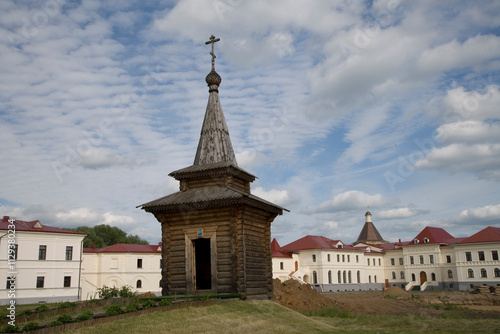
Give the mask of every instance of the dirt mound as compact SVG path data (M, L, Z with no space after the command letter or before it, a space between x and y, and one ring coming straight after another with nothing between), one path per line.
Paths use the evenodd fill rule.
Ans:
M384 291L384 296L395 296L399 298L409 298L410 296L407 292L400 288L395 286L391 286Z
M146 293L139 294L138 297L141 298L157 297L154 293L150 292L146 292Z
M284 306L297 311L316 310L338 305L335 301L320 294L309 285L307 284L302 284L296 280L290 279L282 283L279 279L274 279L273 282L274 292L274 296L273 300Z

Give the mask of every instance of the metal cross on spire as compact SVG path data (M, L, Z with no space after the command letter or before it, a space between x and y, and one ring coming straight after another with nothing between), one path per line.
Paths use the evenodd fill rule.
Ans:
M205 42L206 45L211 44L211 46L212 50L210 54L211 54L212 58L212 71L216 70L215 69L215 59L216 57L214 51L214 46L215 42L221 41L220 40L220 38L215 38L215 36L211 34L210 41Z

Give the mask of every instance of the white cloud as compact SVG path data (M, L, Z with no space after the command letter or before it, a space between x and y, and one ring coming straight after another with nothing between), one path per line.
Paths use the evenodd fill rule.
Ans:
M436 139L441 143L493 143L500 142L500 123L489 123L472 120L462 121L444 124L437 129Z
M335 212L366 208L368 206L376 207L386 205L387 201L384 196L380 194L370 195L361 191L351 190L334 196L332 200L326 201L317 206L311 206L304 208L303 212L311 214L314 213Z
M272 203L282 206L288 209L287 207L292 205L298 201L300 201L298 197L291 194L286 190L281 190L273 189L266 191L261 187L257 187L251 191L253 194Z
M420 210L414 209L407 207L401 207L403 208L398 208L394 209L384 210L377 213L377 218L384 219L398 219L407 218L423 214L429 213L429 211L427 210Z
M480 224L484 224L490 222L496 224L500 221L500 203L495 205L488 205L483 207L479 207L465 210L462 211L458 217L458 220L462 223Z

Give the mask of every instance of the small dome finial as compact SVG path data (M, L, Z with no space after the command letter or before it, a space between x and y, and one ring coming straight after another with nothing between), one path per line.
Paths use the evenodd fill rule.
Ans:
M211 44L211 48L212 50L210 54L212 57L212 68L211 72L207 75L206 80L207 84L209 87L209 92L215 91L218 92L218 86L219 86L221 82L221 78L219 74L215 71L215 60L216 56L214 52L214 44L219 41L220 41L220 38L215 38L215 36L211 34L210 40L204 43L207 44L205 45Z

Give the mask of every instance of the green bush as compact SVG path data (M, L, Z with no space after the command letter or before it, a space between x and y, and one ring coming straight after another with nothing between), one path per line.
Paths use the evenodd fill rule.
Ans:
M57 307L57 309L62 309L72 307L77 305L77 303L75 302L64 302L60 303Z
M120 306L115 304L116 305L112 305L107 308L105 314L106 317L113 316L123 313L123 311Z
M3 327L0 330L1 333L12 333L21 332L21 330L17 325L11 326L13 325L7 325Z
M19 316L23 316L32 314L35 312L31 309L27 309L22 311L19 313Z
M136 302L132 302L134 303L130 303L125 309L125 312L134 312L138 310L139 306L140 305Z
M131 286L125 285L119 290L118 295L123 298L128 298L136 296L137 293L133 291Z
M149 299L142 302L143 309L148 309L152 307L155 307L156 305L156 304L153 300L149 300Z
M64 315L59 316L57 320L61 322L61 323L65 323L72 322L73 320L73 319L70 315L66 314L62 314Z
M49 310L49 307L45 305L41 305L39 306L35 309L37 313L38 312L45 312Z
M63 323L57 320L55 320L46 325L47 328L52 327L63 325Z
M116 287L108 287L104 285L102 288L98 288L97 291L100 299L106 299L104 300L111 298L118 297L119 291Z
M172 301L169 299L165 299L167 298L163 299L159 302L159 306L163 306L172 305Z
M24 325L23 330L24 331L35 330L39 328L39 324L36 322L28 322L28 323Z
M93 312L89 310L86 310L76 318L76 321L79 322L93 319Z

